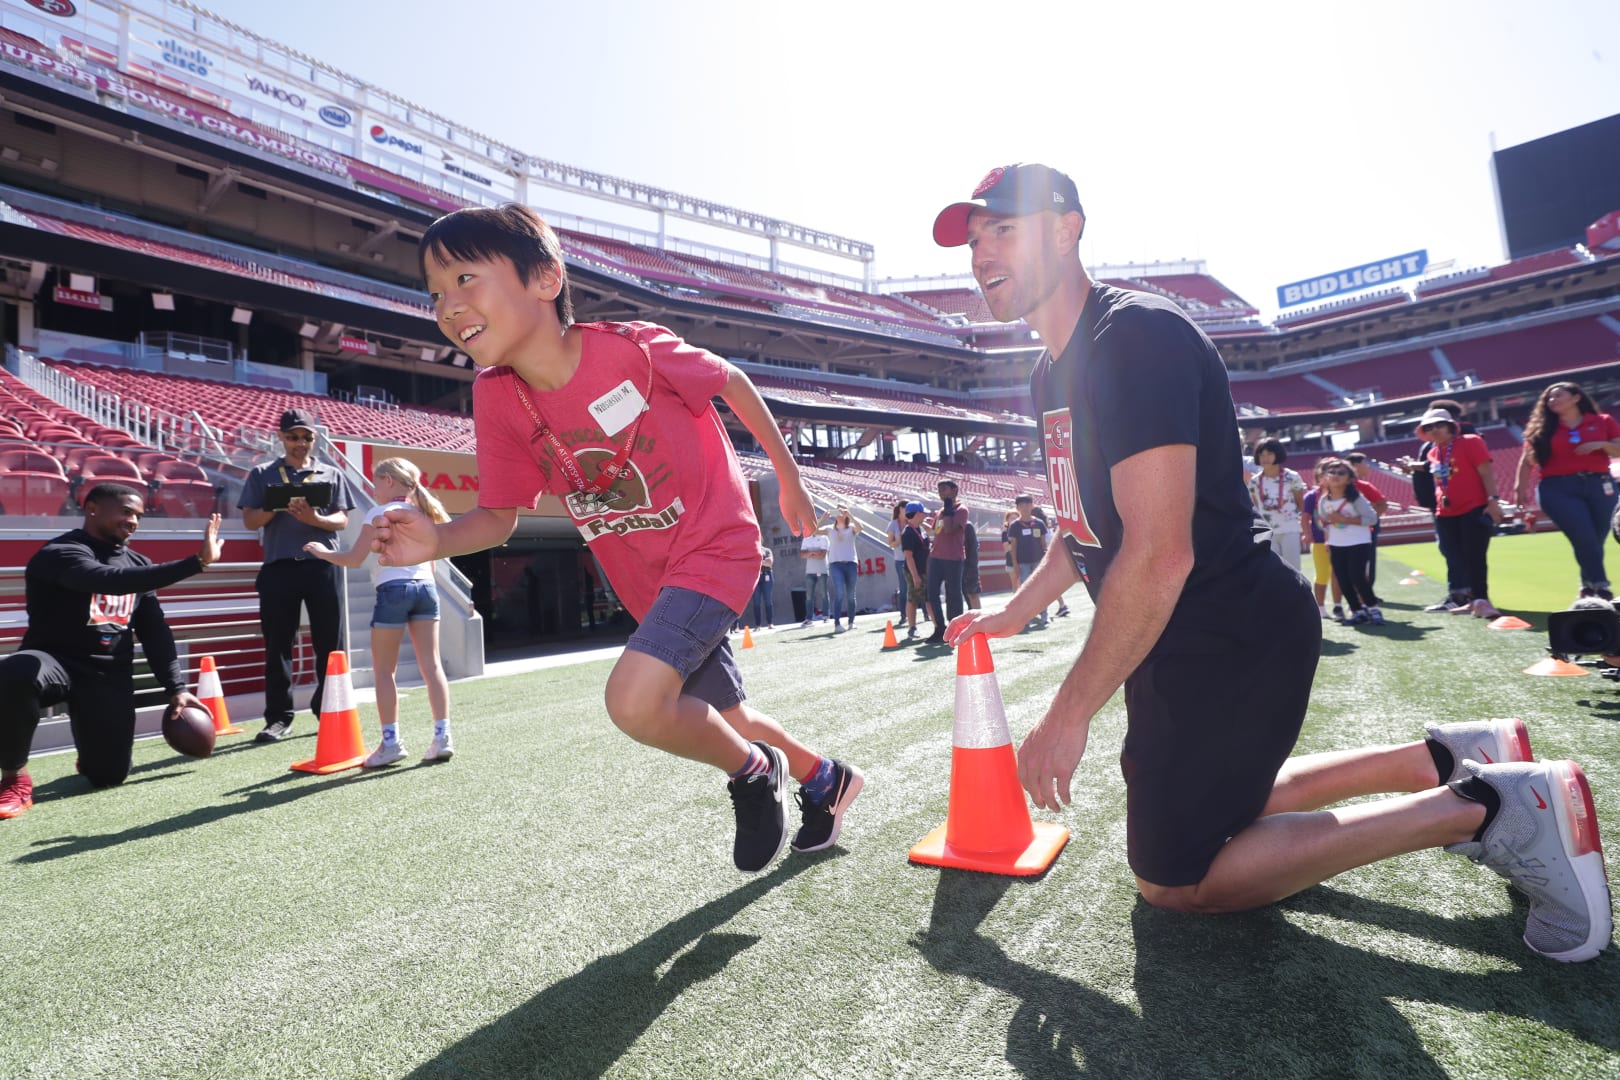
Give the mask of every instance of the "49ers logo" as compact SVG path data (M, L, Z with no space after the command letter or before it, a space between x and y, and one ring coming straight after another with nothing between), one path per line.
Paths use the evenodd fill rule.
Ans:
M109 595L95 594L90 598L88 625L99 627L115 627L119 629L128 629L129 621L138 600L137 594Z
M1007 167L999 167L994 169L983 178L973 192L971 197L976 199L981 197L998 184L1005 174Z
M1101 544L1089 524L1080 495L1072 452L1072 420L1068 408L1043 413L1043 430L1049 485L1061 535L1071 536L1082 545L1101 548Z
M645 478L633 461L627 461L619 475L607 490L595 496L577 492L571 493L565 498L571 514L577 522L587 516L599 515L605 512L622 513L650 509L652 505ZM589 448L573 452L583 475L594 479L603 467L611 463L615 456L612 452L598 448Z

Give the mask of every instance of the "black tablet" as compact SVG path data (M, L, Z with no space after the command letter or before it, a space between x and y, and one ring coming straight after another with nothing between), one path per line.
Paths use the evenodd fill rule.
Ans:
M301 497L307 500L311 507L320 510L331 502L333 485L328 482L317 482L298 484L271 484L266 486L262 509L267 510L285 510L292 499Z

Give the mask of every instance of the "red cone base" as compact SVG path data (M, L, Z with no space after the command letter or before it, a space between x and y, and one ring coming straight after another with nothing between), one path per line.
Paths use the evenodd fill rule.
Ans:
M1011 743L987 749L954 748L948 822L928 834L911 849L908 857L916 863L1016 876L1031 876L1045 871L1066 844L1070 831L1054 823L1032 823L1022 787L1017 783L1016 760Z

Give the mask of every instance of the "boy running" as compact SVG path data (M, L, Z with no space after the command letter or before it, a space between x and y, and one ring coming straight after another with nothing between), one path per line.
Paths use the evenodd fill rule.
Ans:
M637 741L725 770L736 816L735 863L744 872L760 872L772 862L788 841L784 796L788 774L799 778L802 824L792 841L795 851L820 851L837 841L843 814L864 784L860 770L815 752L786 733L778 722L748 705L726 634L751 598L760 569L759 532L744 478L711 397L719 395L765 449L779 475L781 513L796 536L815 530L815 512L772 414L747 376L724 360L648 323L575 324L560 243L551 228L526 206L459 210L436 221L420 241L419 256L442 332L481 368L473 393L480 481L478 508L443 526L412 510L393 510L376 523L375 548L385 565L404 565L487 549L509 538L520 506L533 507L542 493L558 496L638 625L608 679L604 699L612 722Z

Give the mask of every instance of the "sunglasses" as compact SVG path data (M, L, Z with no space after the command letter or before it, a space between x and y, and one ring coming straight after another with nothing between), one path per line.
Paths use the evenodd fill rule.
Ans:
M284 441L295 442L314 442L315 436L311 434L282 433L282 437Z
M1351 474L1351 470L1342 468L1333 468L1325 471L1327 475L1342 475L1347 476Z

